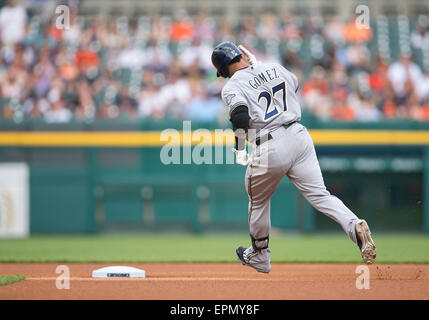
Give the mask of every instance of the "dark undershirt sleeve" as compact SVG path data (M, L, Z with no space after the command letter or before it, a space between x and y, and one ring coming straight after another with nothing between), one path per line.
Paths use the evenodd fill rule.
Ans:
M249 128L249 122L250 118L248 108L243 105L235 107L230 116L230 120L232 124L233 130L235 134L235 150L241 150L245 149L245 144L246 140L247 132Z

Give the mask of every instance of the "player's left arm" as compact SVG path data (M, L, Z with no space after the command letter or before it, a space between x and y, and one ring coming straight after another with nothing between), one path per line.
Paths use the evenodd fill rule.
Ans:
M235 108L231 113L230 120L232 124L235 137L235 147L233 150L236 155L236 163L245 166L251 161L250 157L247 153L246 146L247 133L249 128L249 122L250 118L248 110L248 107L244 105L240 105Z
M249 127L250 116L249 115L248 106L240 105L233 110L230 116L230 120L232 124L233 130L235 134L235 150L241 150L245 149L245 144Z
M239 89L238 84L232 83L225 87L222 91L222 100L229 110L230 118L235 136L235 147L233 150L236 155L236 163L242 165L247 165L249 161L249 158L247 154L246 146L247 132L249 128L249 120L250 120L248 108L246 105L246 100L244 96Z

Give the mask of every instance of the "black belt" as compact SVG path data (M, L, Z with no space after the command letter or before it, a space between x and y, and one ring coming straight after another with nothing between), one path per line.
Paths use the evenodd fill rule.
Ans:
M272 139L272 135L269 133L268 132L268 137L266 140L265 138L263 142L265 142ZM255 142L255 143L258 147L261 143L261 141L259 137L258 137Z
M298 121L293 121L293 122L287 124L281 125L286 129ZM267 138L268 139L264 139L263 142L265 142L272 139L273 138L271 134L269 132ZM259 136L255 141L255 143L258 147L261 143L261 140Z

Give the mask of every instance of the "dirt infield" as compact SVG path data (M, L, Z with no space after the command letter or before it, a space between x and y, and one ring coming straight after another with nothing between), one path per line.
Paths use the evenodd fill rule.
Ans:
M91 271L110 264L90 264L64 263L70 268L70 289L56 289L56 279L61 274L56 274L56 267L61 264L11 263L0 263L0 274L25 274L27 279L17 283L0 287L0 300L17 299L132 299L155 300L216 300L220 299L231 300L253 300L320 299L429 299L429 265L390 265L382 264L369 266L369 289L356 289L356 281L359 276L356 272L357 264L273 264L270 274L262 274L236 263L221 264L217 263L166 263L128 264L128 265L146 270L147 277L143 279L91 279Z

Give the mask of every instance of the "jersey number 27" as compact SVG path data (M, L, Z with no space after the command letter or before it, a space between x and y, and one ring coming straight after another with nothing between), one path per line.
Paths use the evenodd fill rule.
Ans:
M272 103L277 93L281 92L282 90L283 111L286 112L287 110L287 97L286 84L287 83L283 82L273 87L272 88L272 92L266 91L261 92L258 98L258 102L260 105L260 100L263 98L267 99L266 100L266 108L264 120L266 121L275 116L280 113L279 112L277 106L276 107L275 103L271 109Z

